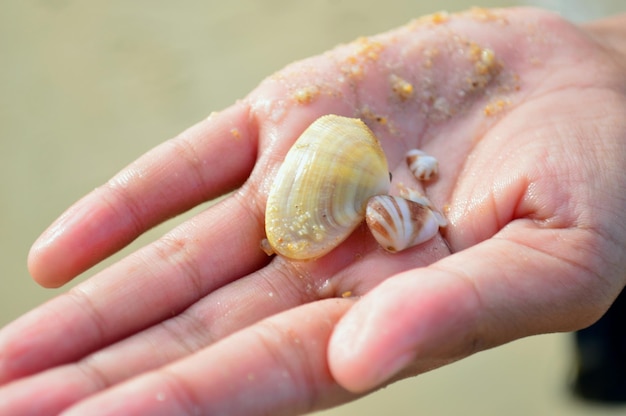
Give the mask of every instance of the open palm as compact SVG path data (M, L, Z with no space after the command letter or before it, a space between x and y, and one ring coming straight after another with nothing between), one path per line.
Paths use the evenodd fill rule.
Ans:
M395 379L420 373L482 350L531 334L578 329L598 319L624 286L626 126L623 68L615 53L603 48L580 29L556 17L536 10L514 9L428 16L394 31L341 46L328 53L292 65L268 78L248 97L144 155L71 208L36 242L29 260L33 275L43 286L58 286L121 248L149 228L200 203L234 190L229 196L147 246L6 327L0 334L0 414L51 413L72 407L76 414L293 414L343 403ZM302 262L266 256L259 246L264 236L264 212L268 189L286 153L300 133L319 116L331 113L362 118L380 139L392 168L394 187L416 186L402 159L408 149L418 147L439 158L440 176L426 186L425 193L447 216L450 225L435 239L396 255L384 252L362 226L334 251L319 260Z

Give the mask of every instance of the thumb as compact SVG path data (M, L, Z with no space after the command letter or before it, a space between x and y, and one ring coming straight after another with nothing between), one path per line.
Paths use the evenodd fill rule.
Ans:
M337 325L330 340L328 355L330 369L337 382L346 389L359 393L372 389L383 383L414 361L414 372L422 372L442 365L465 354L463 348L476 349L475 342L470 338L478 331L468 328L476 324L474 316L479 308L479 301L465 280L452 277L444 272L428 269L417 269L390 278L354 305Z
M374 388L395 376L403 377L428 371L477 352L531 334L578 329L591 323L603 313L619 290L609 291L603 283L607 282L577 264L584 264L584 257L578 263L570 261L566 254L561 257L514 241L496 237L441 260L426 268L415 269L393 276L371 291L349 310L336 326L329 342L328 357L330 370L338 383L352 392L363 392ZM536 239L545 242L548 235ZM561 247L563 254L568 249Z

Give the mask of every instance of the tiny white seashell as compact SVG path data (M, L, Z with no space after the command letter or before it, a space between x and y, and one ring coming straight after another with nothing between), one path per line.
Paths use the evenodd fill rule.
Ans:
M423 181L428 181L434 176L438 174L438 163L437 159L418 149L411 149L406 156L406 160L410 170L417 179Z
M267 241L264 250L274 252L293 259L309 259L321 257L347 238L364 219L367 201L373 196L389 193L390 181L387 160L380 144L369 128L361 120L333 115L327 115L319 118L308 127L297 140L287 154L277 174L268 196L265 222Z
M390 252L397 252L424 242L434 237L445 219L438 213L423 204L396 196L382 195L372 197L367 204L366 215L366 222L373 236L384 249Z
M413 201L426 206L432 209L432 203L423 193L416 189L404 186L402 186L399 191L399 196L405 199Z
M430 209L436 218L438 222L440 227L446 227L448 224L447 219L438 211L434 207L433 203L423 194L419 191L415 189L411 188L404 187L400 189L400 197L417 203L426 207Z

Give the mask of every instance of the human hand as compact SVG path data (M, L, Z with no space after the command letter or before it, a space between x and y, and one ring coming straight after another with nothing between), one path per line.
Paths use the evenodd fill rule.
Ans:
M536 10L511 9L429 17L389 33L342 46L327 54L297 63L269 78L240 103L211 117L145 155L67 211L36 243L30 257L31 274L44 286L59 286L163 220L235 188L233 194L151 244L6 327L0 335L0 414L53 413L73 406L76 414L171 414L199 412L209 414L292 414L342 403L390 381L423 372L485 349L528 335L581 328L599 317L624 285L624 202L626 141L624 62L601 23L584 30ZM307 124L327 112L362 117L379 137L394 169L394 183L411 180L401 160L407 148L419 147L440 159L440 177L425 190L435 205L445 209L449 224L443 236L393 256L381 250L363 228L356 231L342 246L315 262L292 262L280 257L269 258L261 251L264 205L269 185L288 148Z

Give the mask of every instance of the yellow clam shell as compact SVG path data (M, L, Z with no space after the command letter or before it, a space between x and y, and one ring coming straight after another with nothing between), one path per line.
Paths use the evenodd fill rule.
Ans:
M265 225L268 242L274 252L292 259L311 259L323 256L348 237L364 219L367 202L372 196L388 193L390 185L388 164L380 143L368 127L359 119L327 115L319 118L306 129L288 152L276 176L267 199Z

